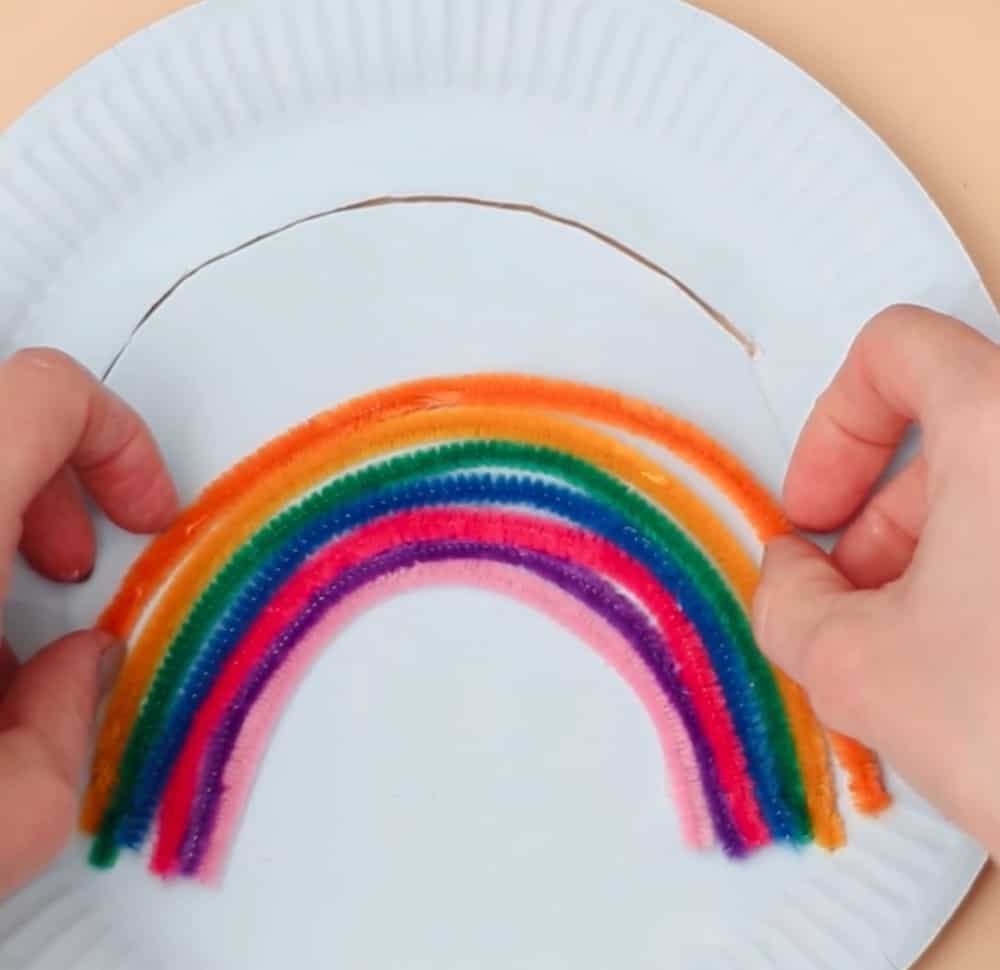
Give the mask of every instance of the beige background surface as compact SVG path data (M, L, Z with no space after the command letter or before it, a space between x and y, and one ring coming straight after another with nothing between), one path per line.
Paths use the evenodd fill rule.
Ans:
M995 42L1000 36L1000 3L991 0L701 0L697 4L726 18L791 58L835 93L883 137L930 192L960 235L996 300L1000 302L1000 102L1000 65ZM185 0L0 0L0 130L70 71L128 33L185 4ZM1000 967L1000 876L993 869L985 875L968 902L920 966L920 970L979 970Z

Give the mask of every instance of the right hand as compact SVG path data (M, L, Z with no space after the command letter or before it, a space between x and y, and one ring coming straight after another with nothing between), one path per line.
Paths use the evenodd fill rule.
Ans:
M879 315L861 332L834 381L818 400L795 449L784 485L785 509L796 527L815 532L843 531L830 556L802 537L784 537L768 545L754 611L755 631L763 651L805 687L822 722L875 748L912 784L962 827L1000 856L1000 348L956 320L917 307L894 307ZM922 430L920 450L897 475L873 490L911 421Z

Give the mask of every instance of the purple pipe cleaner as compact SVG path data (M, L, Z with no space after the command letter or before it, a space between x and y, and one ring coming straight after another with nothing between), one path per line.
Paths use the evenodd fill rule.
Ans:
M329 609L365 585L387 575L422 563L454 559L490 560L524 568L561 588L595 611L627 639L655 677L679 715L691 740L714 829L727 855L742 856L747 848L732 818L728 802L717 780L713 754L699 727L688 693L676 676L671 656L661 633L633 603L593 570L538 551L498 544L449 540L405 544L344 570L326 586L312 594L304 609L287 625L249 675L240 692L215 731L205 755L198 792L191 808L186 834L179 852L180 871L188 877L197 874L216 822L223 790L223 773L245 720L269 681L303 637Z

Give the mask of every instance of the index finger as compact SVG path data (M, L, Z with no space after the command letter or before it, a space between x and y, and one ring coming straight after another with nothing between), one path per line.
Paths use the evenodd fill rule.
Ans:
M796 525L809 530L828 531L841 527L853 517L888 464L911 422L922 426L926 437L940 415L998 372L998 347L978 332L950 317L916 306L896 306L882 312L863 328L828 389L819 397L794 450L784 486L785 511Z
M66 463L71 464L83 484L113 521L133 531L151 531L164 527L176 511L176 494L158 449L146 425L133 410L75 361L59 351L40 349L17 352L0 366L0 575L5 583L8 564L20 540L22 517L34 498Z

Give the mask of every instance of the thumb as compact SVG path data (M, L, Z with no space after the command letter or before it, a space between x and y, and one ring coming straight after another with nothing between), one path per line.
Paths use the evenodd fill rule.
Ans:
M856 590L820 548L798 536L784 536L768 544L753 607L754 633L762 652L804 687L819 717L832 728L862 735L866 732L866 699L871 693L871 683L878 666L879 622L877 592Z
M0 702L0 834L0 900L38 873L61 850L72 830L79 782L101 696L111 684L123 660L124 649L106 634L94 632L75 633L54 643L21 667L7 666L10 683Z
M99 705L116 676L124 658L124 647L108 634L96 631L84 631L68 635L45 648L17 670L0 704L0 730L18 729L34 737L49 758L51 768L61 780L76 788L83 770Z

